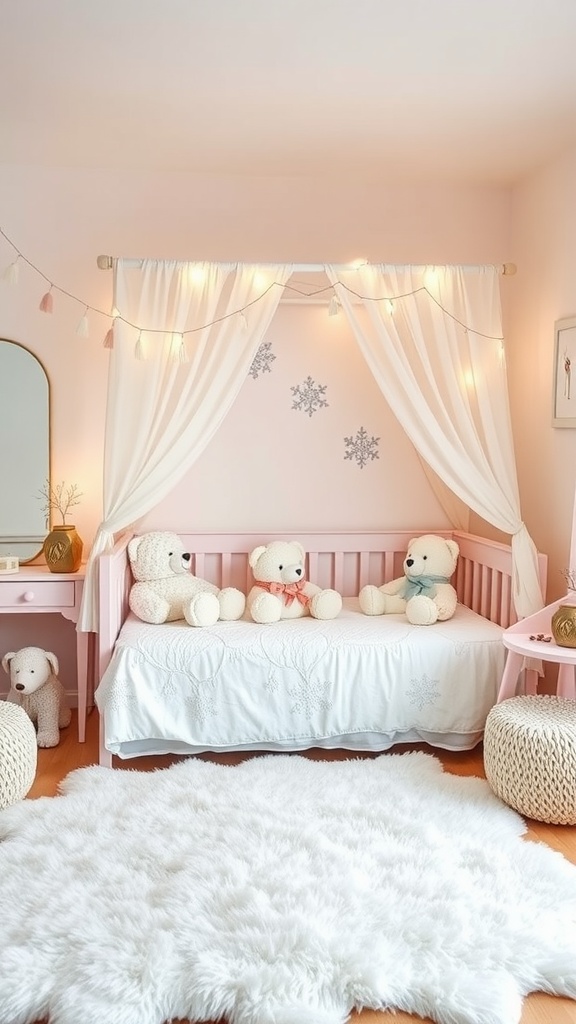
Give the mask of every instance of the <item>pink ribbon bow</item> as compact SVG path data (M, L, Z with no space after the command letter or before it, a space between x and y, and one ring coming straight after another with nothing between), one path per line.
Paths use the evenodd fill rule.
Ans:
M304 579L293 583L284 584L273 581L269 582L261 581L256 581L256 585L268 591L272 594L276 596L283 594L286 605L289 607L296 598L305 608L310 602L310 597L302 592L307 583Z

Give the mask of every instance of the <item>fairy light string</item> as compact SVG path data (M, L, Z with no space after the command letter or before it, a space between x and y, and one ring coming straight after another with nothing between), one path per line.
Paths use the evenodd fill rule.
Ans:
M393 316L395 310L394 303L423 293L448 317L466 331L488 340L503 342L503 337L486 334L467 325L441 303L425 284L409 291L392 295L366 296L342 281L310 290L288 283L272 282L258 295L239 308L223 314L206 323L180 331L172 329L150 329L126 319L115 307L111 313L94 306L54 282L19 249L0 226L0 234L16 254L14 258L1 275L8 284L18 284L19 261L29 266L49 287L39 302L39 309L46 313L53 313L53 291L63 295L82 306L83 312L75 333L83 337L89 337L88 313L100 315L111 321L105 334L103 346L109 349L113 347L115 326L119 321L138 332L136 344L136 356L141 359L145 356L142 334L170 334L178 338L179 359L186 362L184 336L204 331L225 320L238 317L245 326L245 312L260 301L275 286L309 299L331 293L328 309L329 315L336 315L341 307L335 288L341 288L362 302L385 303L387 311Z

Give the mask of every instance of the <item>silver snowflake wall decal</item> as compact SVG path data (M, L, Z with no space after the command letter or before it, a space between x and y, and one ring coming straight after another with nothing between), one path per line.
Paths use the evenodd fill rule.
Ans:
M372 436L370 439L364 428L361 426L355 436L349 436L344 438L345 445L347 450L344 456L344 460L351 460L356 462L360 468L364 468L369 460L379 459L379 453L377 449L381 438Z
M271 346L271 342L263 342L259 347L254 358L249 371L249 375L254 379L257 379L260 373L271 372L270 363L276 359L276 355L272 351Z
M328 407L328 403L324 397L327 386L316 384L312 377L308 376L305 381L301 384L291 387L294 401L291 409L307 412L310 417L322 407Z

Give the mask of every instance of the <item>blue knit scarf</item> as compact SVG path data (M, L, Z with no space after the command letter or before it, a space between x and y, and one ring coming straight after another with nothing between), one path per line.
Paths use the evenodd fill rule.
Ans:
M428 597L432 599L436 593L436 584L444 584L449 583L449 578L444 576L436 575L423 575L410 578L406 577L403 589L399 595L407 601L411 598L420 594Z

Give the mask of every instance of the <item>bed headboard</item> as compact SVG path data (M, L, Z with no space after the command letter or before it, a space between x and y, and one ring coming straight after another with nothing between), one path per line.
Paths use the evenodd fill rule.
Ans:
M294 536L307 550L307 576L320 587L333 587L346 597L357 596L362 586L370 583L381 585L403 574L403 561L410 541L415 534L427 532L412 530L374 533L260 533L226 534L217 533L179 534L185 548L193 555L192 572L220 587L233 586L247 593L254 582L248 562L249 553L258 545ZM511 602L511 579L512 569L511 548L507 545L458 531L434 531L435 534L456 540L460 550L457 570L453 581L460 602L504 628L516 621ZM125 533L119 538L111 552L101 555L99 562L99 679L108 665L119 630L128 613L128 597L132 581L126 546L133 533ZM546 593L547 557L539 554L539 566L542 595Z

